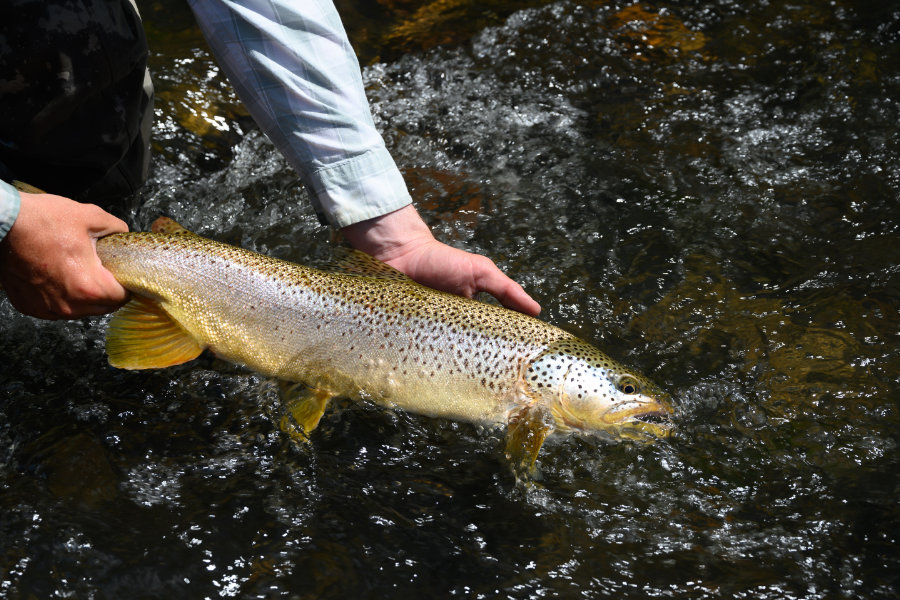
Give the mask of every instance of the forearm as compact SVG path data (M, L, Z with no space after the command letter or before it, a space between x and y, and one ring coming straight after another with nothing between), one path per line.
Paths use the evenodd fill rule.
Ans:
M365 94L357 61L332 2L324 0L289 2L285 0L191 0L191 6L218 61L256 121L299 174L320 217L335 226L342 227L394 211L412 202L405 183L374 124Z
M488 259L438 243L413 207L406 185L373 122L356 58L331 0L189 0L193 10L218 61L255 120L301 176L320 219L341 228L352 245L394 266L421 283L471 297L481 290L492 294L507 306L536 315L540 307Z

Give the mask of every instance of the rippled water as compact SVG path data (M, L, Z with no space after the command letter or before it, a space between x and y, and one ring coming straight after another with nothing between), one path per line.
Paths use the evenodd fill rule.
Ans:
M534 487L517 486L502 455L502 434L347 402L328 414L307 448L296 447L274 424L280 402L268 382L208 357L165 371L129 373L107 367L102 345L105 319L52 324L17 316L3 300L0 381L0 597L155 598L249 597L894 598L898 592L898 404L900 121L900 7L891 2L560 2L513 12L509 2L340 2L367 64L365 74L376 118L427 219L444 241L490 255L542 303L545 319L585 337L651 376L677 398L677 436L650 446L576 439L548 444L540 459L542 478ZM181 3L145 3L158 97L154 172L133 227L165 213L206 235L297 261L325 260L330 254L330 232L318 225L292 172L251 123L203 48Z

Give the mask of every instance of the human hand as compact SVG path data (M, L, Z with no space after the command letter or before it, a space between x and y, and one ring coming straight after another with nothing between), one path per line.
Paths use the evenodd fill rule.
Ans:
M20 192L21 203L18 217L0 245L0 284L15 308L24 314L45 319L72 319L111 312L121 306L128 299L128 293L102 265L96 253L96 240L108 234L129 231L124 222L94 205L79 203L61 196Z
M524 290L520 285L508 277L487 257L459 250L437 241L412 205L407 206L388 214L342 228L342 232L352 246L367 253L399 270L423 285L469 297L483 291L495 296L505 307L535 316L540 313L540 306Z

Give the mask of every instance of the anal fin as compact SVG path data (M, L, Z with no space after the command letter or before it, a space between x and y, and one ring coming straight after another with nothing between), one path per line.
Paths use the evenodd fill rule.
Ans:
M507 438L505 452L506 456L510 461L514 472L519 479L528 479L535 474L535 463L540 450L546 438L554 429L554 421L548 409L532 404L514 411L509 417Z
M157 302L142 296L134 296L130 302L116 312L110 321L106 337L106 347L109 363L115 367L130 370L168 367L189 361L200 355L205 348L168 315Z

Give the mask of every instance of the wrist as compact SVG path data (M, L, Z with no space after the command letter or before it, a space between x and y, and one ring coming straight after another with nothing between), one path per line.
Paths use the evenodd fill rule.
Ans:
M430 229L411 203L402 208L386 214L341 228L341 232L352 246L385 262L406 254L419 247L435 241Z

